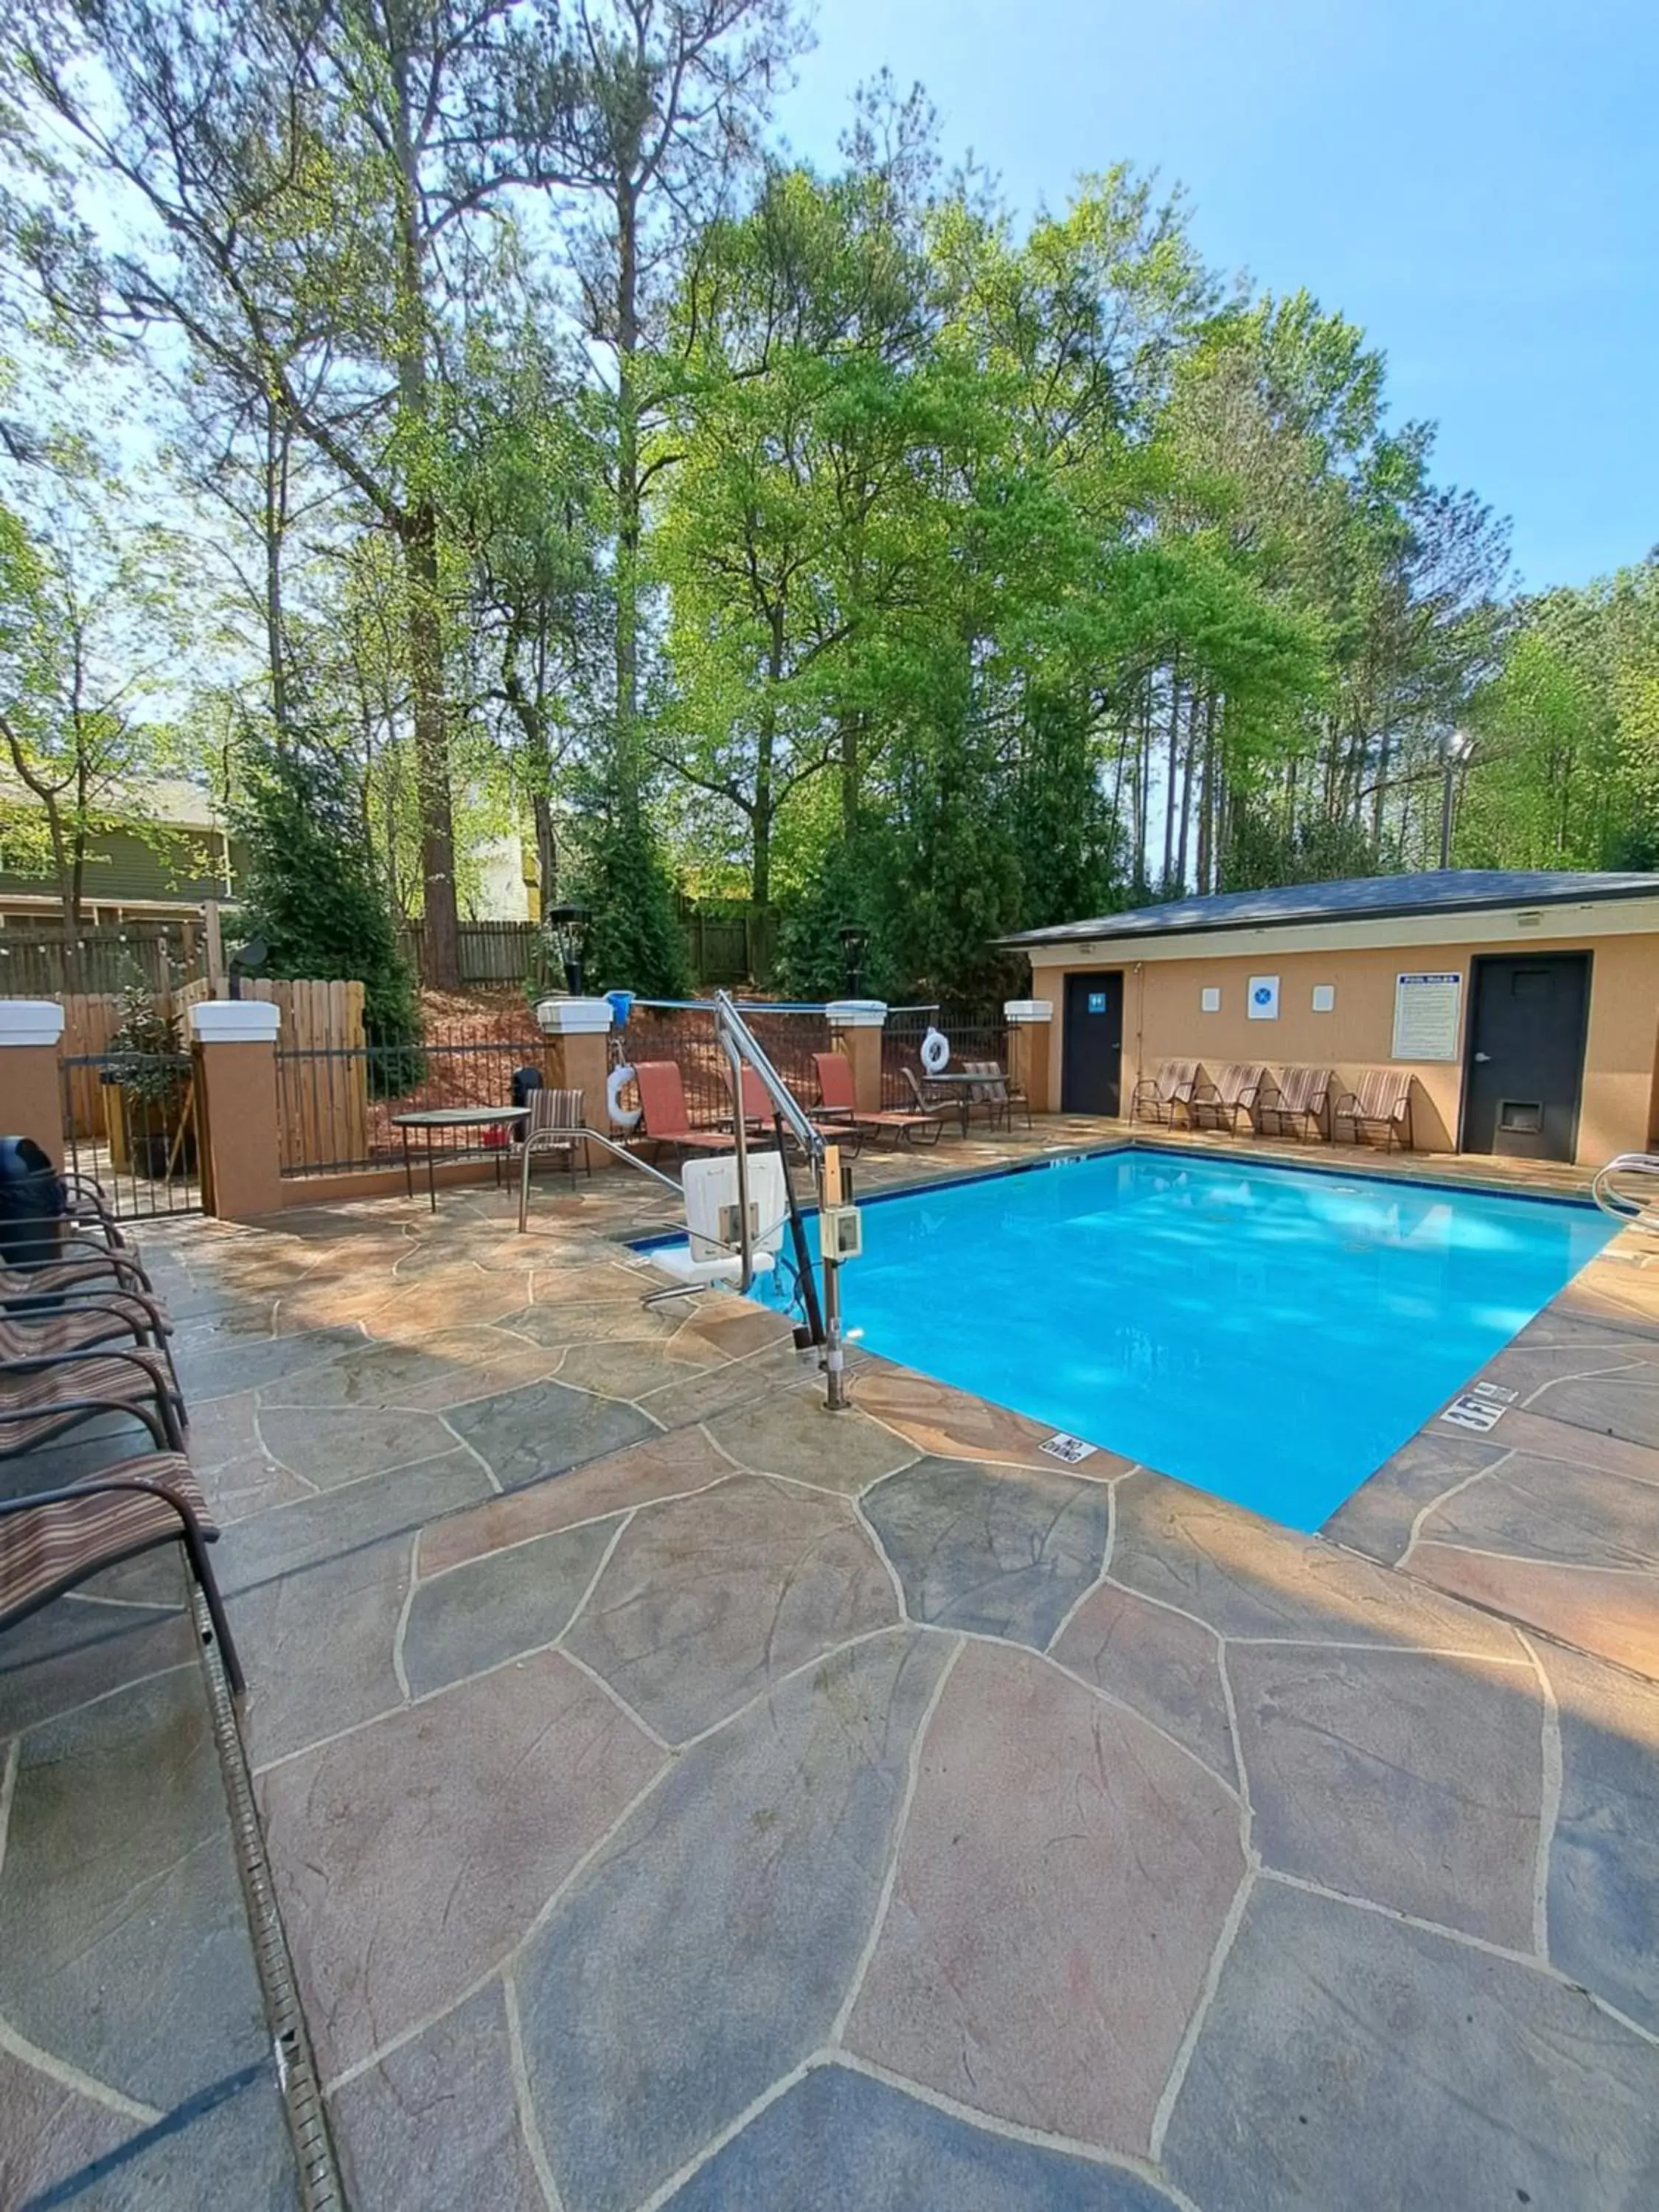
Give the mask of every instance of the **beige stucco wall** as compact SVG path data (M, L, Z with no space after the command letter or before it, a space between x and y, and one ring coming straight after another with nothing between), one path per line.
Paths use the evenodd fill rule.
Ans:
M1415 1139L1419 1150L1455 1150L1472 996L1472 963L1477 953L1591 951L1590 1002L1577 1158L1595 1165L1618 1152L1646 1147L1654 1122L1656 1031L1659 1025L1659 935L1616 935L1455 944L1367 946L1150 958L1139 964L1100 958L1034 967L1033 994L1055 1002L1050 1050L1053 1097L1060 1098L1066 975L1121 966L1124 975L1124 1100L1139 1076L1165 1058L1198 1056L1209 1066L1261 1059L1273 1066L1329 1063L1345 1078L1361 1066L1390 1061L1396 978L1401 972L1455 971L1462 975L1462 1036L1456 1062L1413 1063ZM1262 973L1279 975L1281 1012L1277 1021L1251 1021L1246 1012L1248 980ZM1311 1011L1313 987L1334 985L1336 1006L1327 1014ZM1202 1012L1200 993L1206 985L1222 991L1220 1012Z

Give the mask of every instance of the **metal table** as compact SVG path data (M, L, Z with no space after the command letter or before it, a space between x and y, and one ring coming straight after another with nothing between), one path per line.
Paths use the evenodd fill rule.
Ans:
M515 1126L527 1120L532 1110L527 1105L423 1109L392 1116L392 1125L401 1131L407 1192L412 1198L413 1186L410 1136L410 1130L424 1131L430 1207L435 1213L435 1189L434 1133L447 1129ZM496 1160L496 1176L500 1181L500 1157Z

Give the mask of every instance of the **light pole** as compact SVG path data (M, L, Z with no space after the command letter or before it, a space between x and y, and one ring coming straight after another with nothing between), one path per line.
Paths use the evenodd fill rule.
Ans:
M1469 738L1462 732L1453 729L1443 746L1443 784L1439 866L1442 871L1449 870L1450 864L1456 769L1469 750Z

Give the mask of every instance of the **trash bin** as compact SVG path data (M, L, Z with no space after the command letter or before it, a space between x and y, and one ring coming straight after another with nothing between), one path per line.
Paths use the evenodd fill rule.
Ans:
M516 1069L512 1079L512 1103L518 1108L530 1105L532 1093L544 1087L544 1079L541 1071L531 1065Z
M27 1136L0 1137L0 1267L26 1268L50 1265L61 1257L60 1234L67 1207L64 1188L42 1146ZM7 1303L5 1310L14 1313L44 1310L58 1302L54 1296Z

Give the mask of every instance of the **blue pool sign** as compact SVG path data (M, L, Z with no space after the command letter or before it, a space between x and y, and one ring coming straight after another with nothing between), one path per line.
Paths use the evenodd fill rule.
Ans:
M1103 991L1099 992L1091 992L1088 995L1088 1011L1091 1014L1105 1013L1107 1007L1107 994Z
M1275 975L1254 976L1249 979L1247 995L1249 1017L1253 1019L1274 1019L1278 1018L1279 1002L1279 977Z

